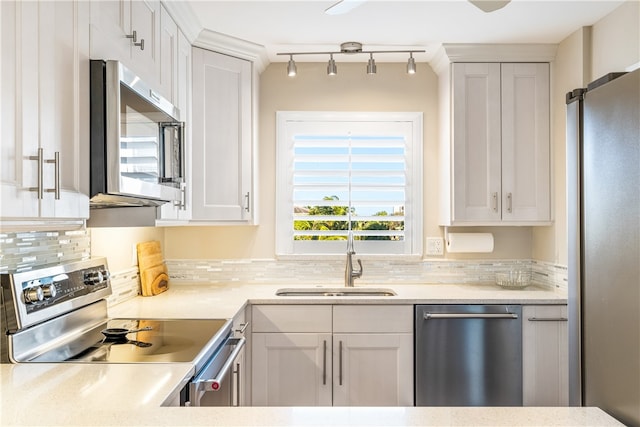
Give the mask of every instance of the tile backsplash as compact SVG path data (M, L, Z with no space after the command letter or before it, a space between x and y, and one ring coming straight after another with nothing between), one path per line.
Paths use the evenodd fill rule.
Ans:
M411 260L405 259L363 258L364 273L358 284L389 285L396 283L420 284L429 283L452 284L461 283L494 284L495 273L516 267L530 269L534 284L549 288L567 290L567 267L534 260ZM343 285L345 262L343 258L321 259L312 257L307 259L248 259L230 260L170 259L166 260L171 280L178 282L232 283L237 282L252 284L314 284ZM86 228L81 230L0 233L0 273L14 273L72 261L87 259L91 256L90 235ZM113 294L110 298L113 304L136 296L139 291L139 278L137 268L133 267L122 271L112 271Z
M533 260L475 260L471 261L451 260L405 260L372 259L363 261L364 267L363 277L357 281L364 284L388 285L399 282L411 284L433 283L450 284L472 283L477 284L491 284L495 282L495 273L517 267L531 270L534 284L549 288L566 289L567 279L567 271L565 267ZM251 284L316 284L341 285L344 281L345 262L341 259L324 260L165 260L171 280L187 282L226 283L239 282Z
M15 273L57 264L63 262L68 262L88 259L90 255L90 238L86 229L66 231L11 232L0 232L0 273Z

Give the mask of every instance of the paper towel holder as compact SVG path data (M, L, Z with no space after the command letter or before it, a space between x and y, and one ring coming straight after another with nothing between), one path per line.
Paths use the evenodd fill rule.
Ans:
M444 234L445 246L450 253L489 253L494 251L494 239L492 233L449 233L448 227L444 226ZM454 243L453 239L454 235L456 238Z

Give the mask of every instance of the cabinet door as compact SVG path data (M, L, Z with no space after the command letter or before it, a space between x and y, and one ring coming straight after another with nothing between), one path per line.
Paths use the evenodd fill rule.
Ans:
M159 216L161 220L176 220L183 221L191 219L191 191L190 187L191 179L191 106L191 45L186 37L178 28L176 50L174 60L176 65L175 70L176 89L174 103L180 111L180 115L179 120L186 123L185 134L185 177L182 186L183 195L181 204L166 203L161 206L159 210Z
M160 12L160 45L159 90L162 94L174 104L177 104L178 86L178 27L163 5L161 5Z
M95 59L116 59L122 62L137 75L156 88L159 86L160 51L160 0L100 0L91 2L91 57ZM135 42L132 37L135 30Z
M28 190L37 185L37 163L27 159L38 154L38 128L33 124L38 122L37 101L38 97L37 86L32 83L37 80L37 57L32 53L37 51L37 37L25 37L32 29L32 24L37 15L37 4L30 2L0 2L0 54L2 60L0 64L0 134L1 153L0 160L1 194L0 217L5 218L33 218L39 216L39 203L36 193Z
M332 375L331 352L331 334L325 333L252 333L252 406L332 406L332 394L331 381Z
M550 157L549 100L549 63L510 63L501 65L502 75L502 217L504 221L547 221L551 220L550 203Z
M252 177L252 117L251 72L252 66L250 62L198 48L193 48L193 75L192 180L192 219L197 220L228 221L249 221L252 217L253 195L251 191Z
M567 306L523 306L523 406L567 406L569 395L568 388L568 361Z
M41 1L39 5L39 16L38 35L39 138L45 159L54 160L57 152L59 176L56 176L56 168L54 163L45 163L43 169L44 198L41 202L41 216L49 218L89 218L89 201L81 182L82 170L88 163L88 150L83 150L83 143L89 140L89 95L87 89L89 85L89 4L84 1ZM48 191L57 187L61 190L59 199L55 199L55 192Z
M131 45L132 50L130 68L143 79L152 85L158 87L159 83L160 57L160 0L132 0L130 4L131 12L131 32L136 31L138 42L144 41L144 46Z
M111 60L118 60L129 65L132 49L132 39L127 37L131 32L131 0L111 0L109 1L99 0L91 2L90 47L90 54L92 59Z
M333 406L413 406L413 334L402 333L400 334L334 334L333 339L333 361L334 365L333 382Z
M453 124L453 158L452 163L453 222L496 222L501 220L501 154L500 63L454 63L453 68L452 104Z
M3 2L2 9L2 210L2 218L59 218L68 219L87 218L89 213L88 197L83 192L81 177L87 162L83 161L85 152L81 142L88 140L88 74L88 38L89 4L81 1L43 2ZM39 173L41 177L42 199L34 189L39 186ZM36 161L40 149L44 162ZM59 193L59 199L56 198L55 188ZM33 28L33 22L40 24Z

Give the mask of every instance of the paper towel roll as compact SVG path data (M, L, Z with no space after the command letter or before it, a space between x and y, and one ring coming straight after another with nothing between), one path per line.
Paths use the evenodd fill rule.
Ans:
M494 241L492 233L449 233L447 240L447 251L450 253L484 253L493 252L494 245Z

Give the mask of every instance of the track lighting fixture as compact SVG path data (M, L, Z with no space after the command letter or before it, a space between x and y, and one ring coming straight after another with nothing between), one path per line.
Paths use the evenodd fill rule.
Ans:
M416 65L415 60L412 55L412 52L410 52L410 57L407 64L407 73L410 74L415 74L416 72Z
M295 63L293 59L293 55L290 55L290 60L288 61L287 72L288 76L291 77L296 76L297 72L297 68Z
M337 67L333 55L342 54L352 55L353 54L369 54L370 56L367 65L367 74L376 74L377 68L373 54L376 53L409 53L410 56L407 65L407 74L416 74L416 64L412 53L425 52L425 50L390 50L366 51L362 49L362 44L358 42L345 42L340 45L340 51L334 52L299 52L277 53L277 55L288 55L290 58L287 67L287 74L290 76L295 76L297 72L295 63L293 59L293 55L330 55L327 67L327 75L337 75Z
M333 54L330 54L330 59L327 66L327 74L331 76L336 75L337 73L337 67L334 59L333 58Z
M367 74L376 74L377 70L376 63L375 65L375 60L373 59L373 55L374 54L370 53L370 57L368 61L367 68Z

